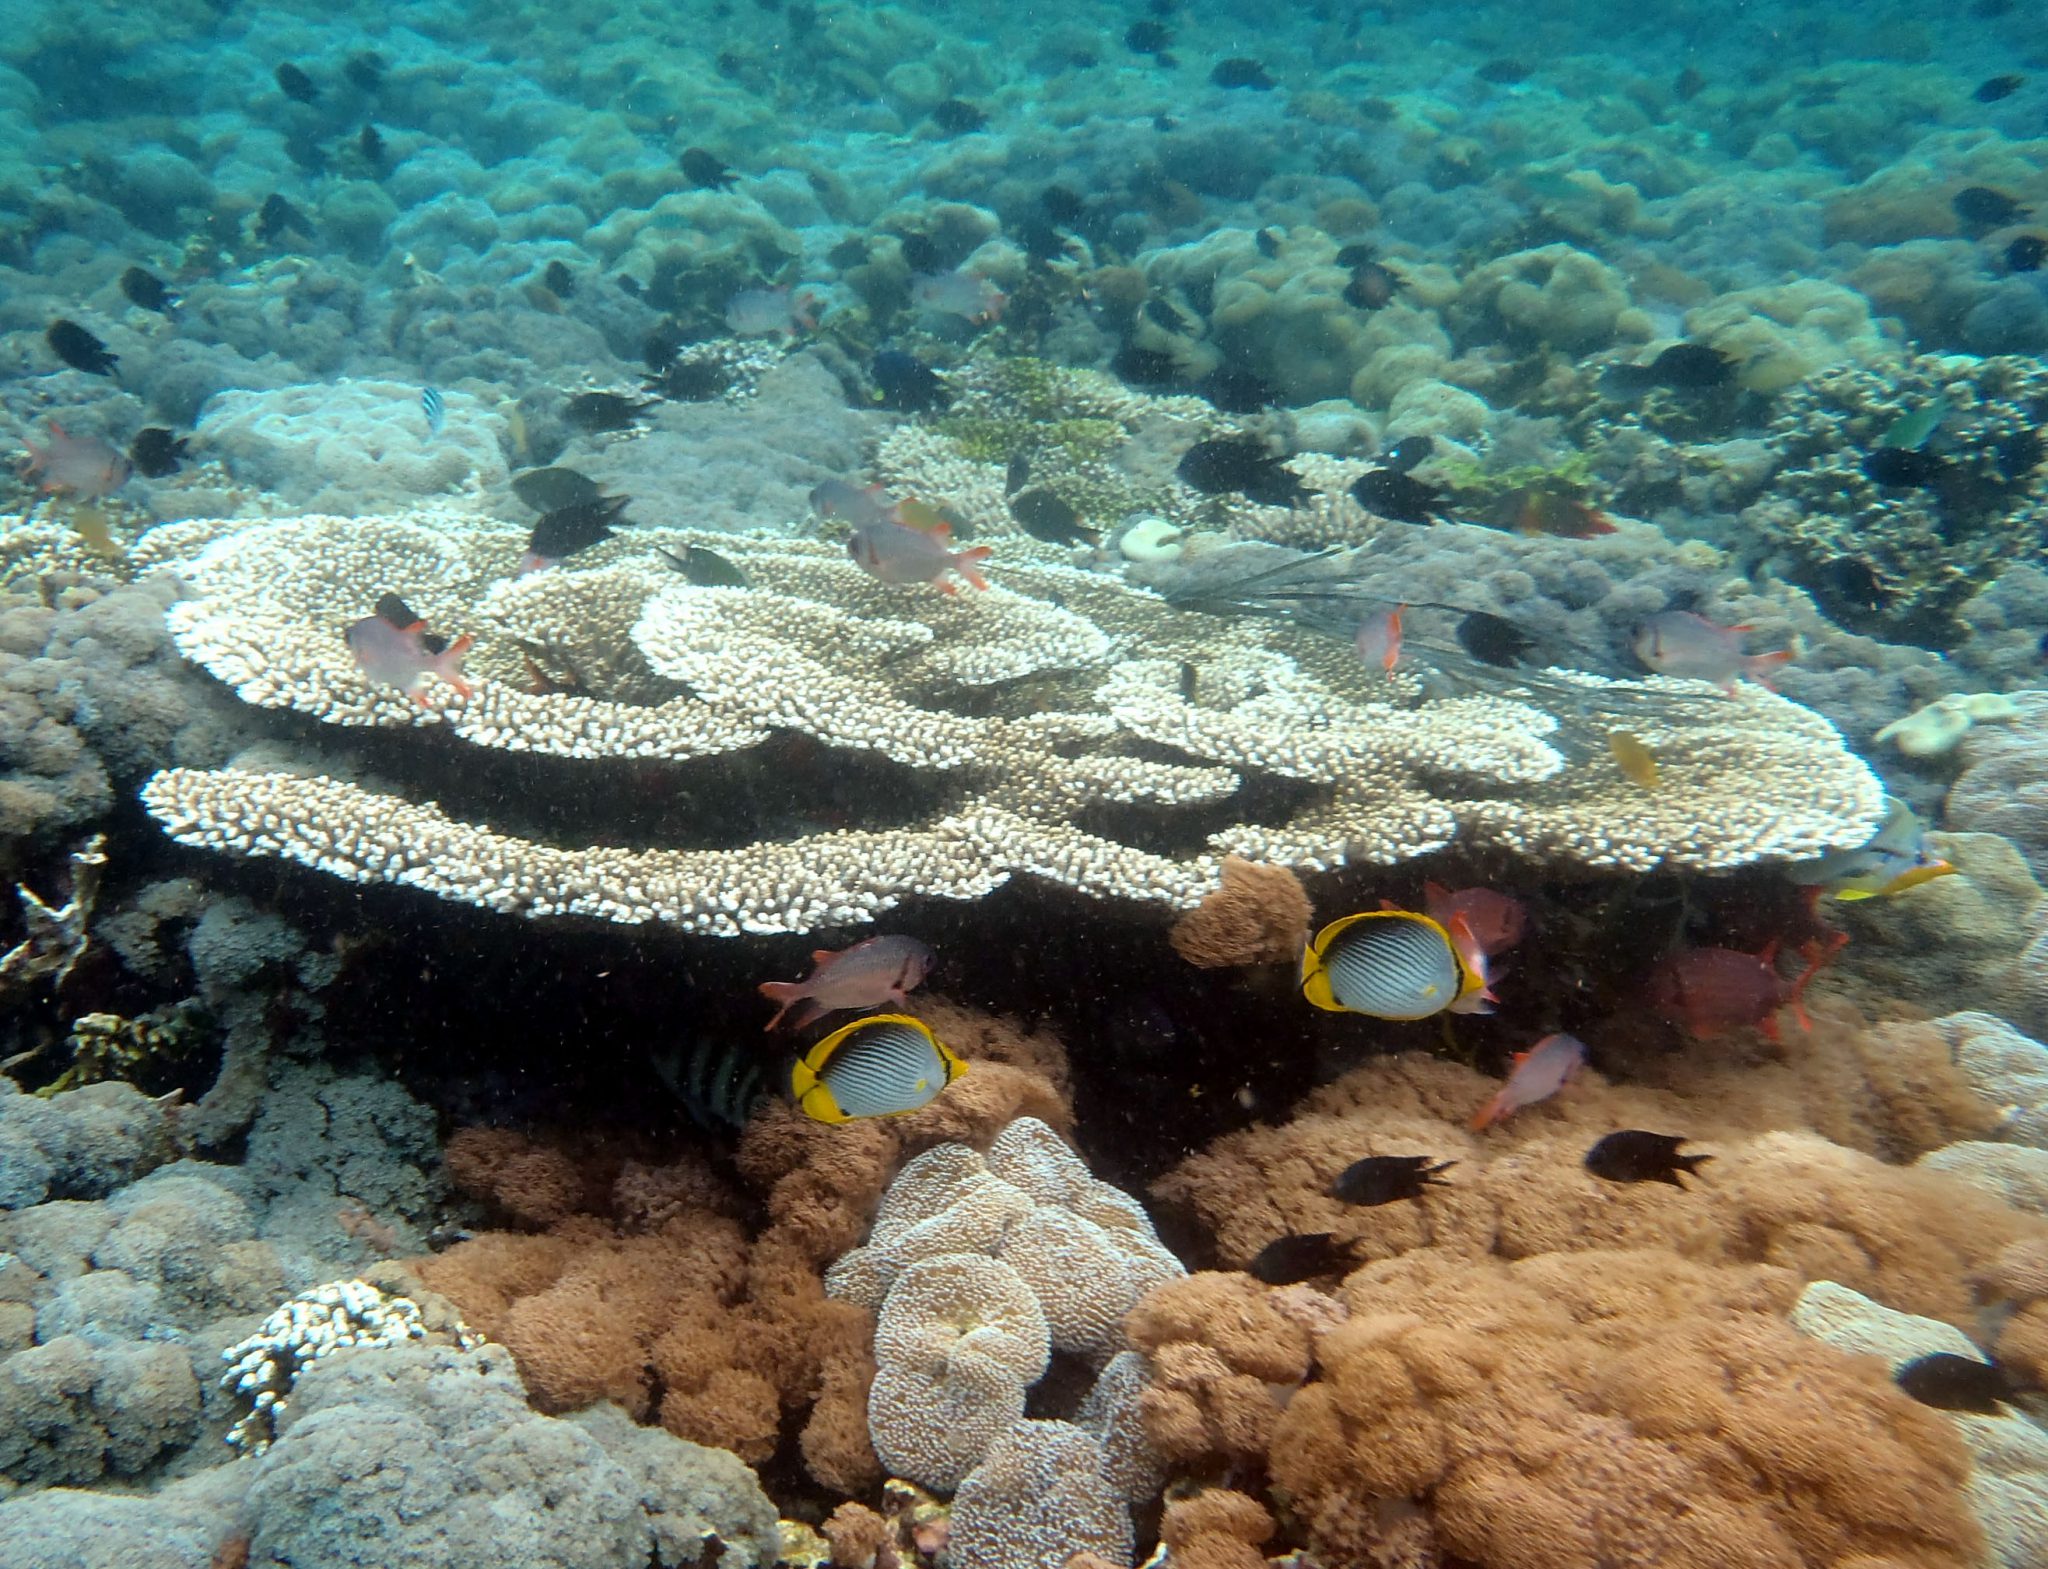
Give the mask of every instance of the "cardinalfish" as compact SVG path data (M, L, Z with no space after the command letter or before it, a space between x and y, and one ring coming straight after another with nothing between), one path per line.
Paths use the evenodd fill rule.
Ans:
M119 449L95 436L72 436L54 419L46 443L40 447L26 438L22 439L27 455L20 468L21 477L36 479L40 494L63 493L84 504L96 501L119 489L132 476L132 465Z
M1774 1042L1779 1039L1775 1016L1780 1009L1790 1006L1803 1029L1811 1026L1802 1001L1805 989L1840 945L1809 944L1802 951L1809 965L1796 979L1787 982L1776 966L1778 944L1775 939L1758 953L1711 947L1686 948L1662 958L1652 972L1645 992L1655 1014L1696 1039L1712 1038L1736 1029L1755 1027Z
M855 562L881 582L899 586L928 583L947 595L956 591L945 575L954 572L977 589L986 590L988 585L975 566L993 554L992 547L983 545L956 552L949 549L951 527L943 524L930 532L885 519L856 526L849 541L849 553Z
M771 336L792 338L817 326L816 308L823 302L809 290L793 293L789 287L740 291L729 300L725 314L727 328L738 337Z
M798 1028L828 1013L848 1009L873 1009L888 1004L905 1007L908 993L921 983L936 958L929 946L908 936L886 935L866 939L842 951L814 950L812 974L797 982L763 982L757 990L779 1009L763 1029Z
M1585 1062L1587 1053L1584 1043L1569 1034L1557 1033L1545 1037L1527 1051L1514 1054L1512 1069L1500 1090L1475 1114L1470 1125L1473 1131L1481 1131L1504 1120L1519 1110L1552 1097L1574 1078Z
M343 635L364 677L373 684L397 687L421 707L431 707L424 693L428 676L439 677L466 700L474 694L461 669L461 660L475 640L466 634L452 641L428 631L424 622L398 595L386 593L376 602L375 613L350 624Z
M1355 646L1360 659L1369 666L1376 666L1390 675L1400 662L1402 647L1402 620L1406 605L1397 605L1370 618L1359 627L1355 637Z
M815 1121L831 1123L906 1114L924 1107L967 1071L967 1064L942 1043L923 1022L906 1014L875 1014L840 1027L801 1055L790 1072L790 1091L800 1111Z
M1392 1020L1418 1020L1445 1012L1478 1013L1490 1011L1483 949L1462 916L1454 916L1449 927L1427 915L1400 909L1352 914L1326 926L1306 945L1301 964L1301 985L1306 1000L1325 1011L1359 1013Z
M1887 816L1877 833L1863 846L1833 852L1788 866L1785 876L1796 885L1808 890L1811 899L1832 898L1847 901L1890 897L1940 877L1957 874L1954 865L1934 855L1925 844L1923 825L1909 806L1896 798L1888 797Z
M911 282L911 299L919 309L932 314L957 316L974 325L992 323L1000 317L1007 302L1007 296L985 277L967 271L915 274Z
M1766 684L1765 675L1794 657L1789 649L1750 656L1743 651L1743 635L1754 628L1746 625L1723 627L1694 612L1670 609L1647 618L1636 630L1632 646L1637 659L1656 674L1709 681L1733 696L1737 675Z

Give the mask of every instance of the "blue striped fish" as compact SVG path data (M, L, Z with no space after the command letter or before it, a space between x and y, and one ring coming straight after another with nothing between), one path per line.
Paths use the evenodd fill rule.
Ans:
M1485 990L1485 977L1473 974L1448 930L1432 917L1408 911L1386 910L1349 915L1323 928L1308 945L1302 958L1301 983L1306 1000L1325 1011L1350 1012L1397 1020L1423 1019L1453 1008L1464 996Z
M422 389L421 406L425 415L430 436L437 435L444 425L446 416L445 401L441 392L432 386Z
M967 1065L938 1040L925 1023L903 1014L876 1014L854 1021L823 1038L800 1057L791 1071L790 1090L803 1114L823 1123L840 1123L861 1118L898 1115L922 1108L965 1072Z

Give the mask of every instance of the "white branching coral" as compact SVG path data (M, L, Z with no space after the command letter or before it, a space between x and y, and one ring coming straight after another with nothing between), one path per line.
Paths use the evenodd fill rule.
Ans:
M351 1279L318 1286L291 1298L270 1314L254 1334L222 1351L222 1359L231 1365L221 1379L222 1387L251 1401L251 1408L230 1427L226 1441L247 1454L258 1454L269 1447L298 1375L311 1363L346 1349L388 1347L431 1338L444 1339L468 1351L484 1344L484 1336L459 1324L446 1332L430 1328L419 1305L408 1297L392 1296L360 1280Z
M1217 886L1226 853L1305 870L1409 860L1457 841L1583 866L1720 868L1862 842L1882 815L1879 784L1824 720L1759 688L1503 675L1501 689L1446 697L1363 668L1346 645L1283 621L1204 616L1025 540L1005 542L990 591L951 595L879 583L827 542L638 529L579 555L575 566L515 578L522 530L408 520L307 517L219 533L179 526L177 569L196 593L171 613L180 648L248 700L350 729L432 727L479 752L533 753L595 766L649 759L678 769L677 788L753 766L781 734L902 774L903 791L876 790L873 819L746 844L558 847L345 781L362 769L344 753L320 776L166 770L144 792L153 813L184 843L294 860L358 882L394 882L497 911L667 922L705 933L800 932L871 919L909 897L977 899L1019 874L1099 897L1190 908ZM437 633L474 635L475 696L425 708L363 678L341 634L384 592L400 593ZM744 571L749 588L696 586L646 550L716 549ZM1663 777L1653 792L1625 779L1605 746L1605 727L1622 724L1657 753ZM1247 809L1192 850L1164 851L1176 810L1238 801ZM1165 834L1109 830L1155 813Z

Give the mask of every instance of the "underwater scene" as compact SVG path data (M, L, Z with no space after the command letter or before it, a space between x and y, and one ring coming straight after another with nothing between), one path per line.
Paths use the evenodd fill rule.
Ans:
M2019 0L1926 6L1054 0L1024 8L823 0L9 1L0 35L0 1569L2048 1569L2048 30Z

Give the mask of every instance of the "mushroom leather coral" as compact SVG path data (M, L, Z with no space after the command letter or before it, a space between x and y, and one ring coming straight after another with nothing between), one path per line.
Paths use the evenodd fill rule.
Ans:
M1865 1558L1912 1569L1958 1569L1977 1563L1982 1539L1963 1502L1969 1462L1947 1419L1902 1395L1875 1364L1811 1346L1782 1320L1795 1283L1784 1270L1694 1266L1663 1250L1595 1250L1510 1263L1422 1254L1368 1266L1345 1283L1352 1318L1318 1343L1322 1374L1281 1413L1269 1455L1274 1485L1291 1498L1315 1551L1334 1561L1362 1561L1377 1536L1377 1499L1427 1497L1440 1550L1485 1569L1579 1569L1592 1564L1665 1569L1817 1569Z
M933 1104L910 1116L826 1128L778 1102L764 1107L743 1132L735 1161L742 1180L766 1206L768 1227L753 1238L734 1219L749 1203L696 1155L623 1151L586 1136L542 1139L507 1130L467 1129L452 1138L448 1166L460 1184L529 1231L490 1231L408 1266L412 1279L455 1302L474 1326L512 1351L535 1406L557 1413L607 1399L692 1441L730 1450L756 1465L773 1457L790 1429L812 1478L838 1493L859 1493L881 1479L865 1416L874 1369L868 1311L823 1295L822 1264L859 1241L886 1184L910 1154L954 1139L984 1145L1019 1115L1070 1124L1064 1054L1057 1041L928 997L919 1011L974 1069Z

